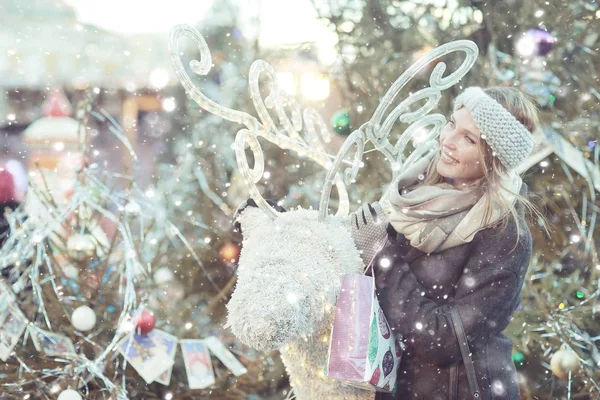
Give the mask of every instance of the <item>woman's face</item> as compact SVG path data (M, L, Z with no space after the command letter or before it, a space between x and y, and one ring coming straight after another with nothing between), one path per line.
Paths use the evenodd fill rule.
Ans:
M438 173L447 179L454 187L459 188L472 182L484 176L484 166L480 161L479 148L480 132L475 123L470 112L467 108L462 107L451 115L450 119L442 131L440 137L441 156L436 167Z

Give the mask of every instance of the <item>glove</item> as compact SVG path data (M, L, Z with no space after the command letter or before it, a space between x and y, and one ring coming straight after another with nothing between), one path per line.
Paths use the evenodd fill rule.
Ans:
M365 264L369 264L388 236L387 230L388 220L382 207L377 201L372 204L366 203L360 208L349 216L350 228L351 234Z
M234 230L242 234L241 225L238 220L243 211L248 207L258 207L254 199L250 198L242 202L237 208L233 216L234 226ZM287 210L276 203L272 200L267 199L266 202L278 212L286 212Z

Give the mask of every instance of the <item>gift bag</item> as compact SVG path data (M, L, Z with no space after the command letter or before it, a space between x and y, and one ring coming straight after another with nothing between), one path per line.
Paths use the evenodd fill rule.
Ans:
M374 277L358 274L346 274L343 279L342 288L337 301L330 342L328 362L324 373L331 378L344 381L351 385L371 390L393 392L395 388L397 371L404 348L403 343L395 338L379 305L376 295Z

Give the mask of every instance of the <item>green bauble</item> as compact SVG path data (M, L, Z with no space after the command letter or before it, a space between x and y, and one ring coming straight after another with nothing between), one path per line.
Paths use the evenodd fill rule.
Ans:
M522 369L526 366L527 362L527 361L526 357L524 353L520 351L517 351L512 354L512 360L515 365L517 369Z
M350 118L349 114L347 110L340 110L333 114L331 120L331 124L334 130L339 134L343 136L347 136L351 133L350 122Z

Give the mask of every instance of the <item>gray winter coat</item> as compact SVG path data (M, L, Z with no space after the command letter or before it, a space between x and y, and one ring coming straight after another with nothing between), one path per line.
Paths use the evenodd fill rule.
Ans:
M523 217L523 210L518 208L521 219L520 237L516 249L517 227L512 220L503 232L498 228L488 228L477 233L472 242L437 253L428 255L412 247L402 234L397 233L389 226L389 242L376 257L374 263L379 302L394 331L403 336L407 347L403 355L398 373L397 390L395 394L378 393L376 400L411 399L427 400L474 399L458 339L460 327L451 316L452 307L458 311L470 351L481 400L519 400L519 393L516 370L511 358L512 342L502 332L510 322L512 314L520 303L520 293L527 270L532 250L532 238ZM379 262L383 257L393 261L388 268L381 267ZM524 183L520 194L526 194L527 189Z

